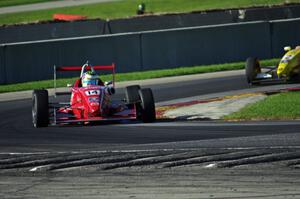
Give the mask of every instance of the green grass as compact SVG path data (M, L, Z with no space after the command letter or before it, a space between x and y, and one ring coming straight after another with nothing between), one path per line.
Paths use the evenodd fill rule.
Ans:
M156 78L175 76L184 75L196 74L214 72L221 71L236 70L244 68L244 62L238 62L236 63L225 64L211 65L201 66L187 67L183 67L171 69L159 70L154 70L141 72L137 72L123 73L116 74L116 82L135 80L140 80ZM43 81L39 81L22 83L6 85L0 85L0 93L19 91L36 89L45 88L53 88L53 80L45 80ZM69 83L73 83L77 77L73 77L75 78L59 79L57 81L57 87L65 87ZM269 60L265 60L261 61L262 66L266 66L275 65L278 63L279 59L273 59ZM111 80L111 75L102 75L101 78L103 81L107 81Z
M16 6L19 5L31 4L36 3L46 2L53 1L58 1L56 0L0 0L0 7Z
M267 5L282 4L286 2L286 0L187 0L122 0L124 1L114 2L102 3L78 6L35 11L20 13L4 14L0 15L0 24L8 24L23 23L39 21L44 20L52 20L52 15L56 13L73 14L77 14L86 16L89 18L95 18L110 19L121 18L131 16L135 16L137 7L139 3L144 2L146 5L146 11L152 13L184 12L197 11L204 10L217 9L234 8ZM290 3L300 3L300 0L289 0Z
M287 93L282 93L270 96L259 102L249 105L237 112L224 117L225 120L275 120L282 119L280 120L300 119L300 92L289 92Z

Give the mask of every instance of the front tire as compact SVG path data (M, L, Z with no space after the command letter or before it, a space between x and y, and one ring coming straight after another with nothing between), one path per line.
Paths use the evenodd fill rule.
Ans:
M127 86L125 89L125 93L126 101L128 104L132 104L138 102L140 100L139 91L141 89L139 85L134 85L130 86Z
M48 96L48 91L43 89L44 90L34 90L32 96L32 118L33 126L37 128L41 127L45 127L48 126L49 122L49 114L48 103L49 105Z
M156 120L156 116L154 99L152 91L150 88L145 88L147 89L143 89L139 90L139 94L141 102L140 103L140 107L139 112L140 118L143 122L148 123L153 122Z
M247 82L251 85L252 84L257 84L257 83L253 81L255 80L258 73L261 73L261 69L259 61L257 58L249 57L246 61L245 69L246 73Z

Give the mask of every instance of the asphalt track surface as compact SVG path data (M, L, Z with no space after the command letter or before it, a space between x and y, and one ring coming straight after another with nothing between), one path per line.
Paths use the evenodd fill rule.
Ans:
M106 123L84 126L64 126L35 129L31 123L31 99L0 103L0 179L0 198L18 198L22 199L43 198L162 198L223 198L262 198L266 199L299 198L300 176L300 125L298 121L237 122L207 121L158 121L152 124L145 124L137 122ZM175 99L243 89L248 88L242 75L235 76L187 81L149 86L153 89L157 103ZM117 90L116 98L122 98L124 94L122 90Z
M33 128L31 121L31 99L0 103L0 114L2 118L0 122L0 152L22 152L45 151L74 151L88 149L100 150L117 149L121 146L147 144L151 144L171 142L190 141L251 136L264 135L272 135L298 132L300 128L299 122L249 123L239 125L238 123L224 123L217 121L172 122L164 121L159 121L153 124L144 124L133 122L124 121L120 123L115 123L111 124L103 123L85 126L65 126L42 128ZM197 80L150 86L153 90L156 102L159 102L198 95L228 91L237 90L249 87L245 82L244 77L239 76L226 77L215 79ZM124 98L123 90L117 90L116 98Z
M68 150L74 150L83 149L79 145L88 147L91 145L98 146L116 144L116 145L131 144L140 144L195 140L211 138L237 136L227 131L220 132L221 127L174 127L159 127L154 124L154 126L141 127L137 127L113 125L80 126L64 127L53 127L36 129L32 127L31 118L31 100L18 100L20 101L4 102L0 103L0 114L5 117L0 120L1 136L0 142L1 146L1 151L13 152L24 151L30 152L33 150L41 150L58 149L63 151ZM228 78L191 81L162 85L157 85L151 86L153 91L156 102L158 102L204 94L244 88L247 87L242 77L237 76ZM122 90L117 90L118 95L115 98L122 98L124 94ZM243 130L243 127L234 127L235 131ZM254 128L254 134L259 134L260 130L256 131ZM199 131L207 132L211 133L199 133Z

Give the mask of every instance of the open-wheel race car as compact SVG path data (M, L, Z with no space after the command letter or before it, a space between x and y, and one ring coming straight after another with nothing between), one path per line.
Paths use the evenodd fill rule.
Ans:
M67 102L50 102L47 89L34 90L32 94L32 119L34 127L45 127L49 125L68 124L84 124L96 121L111 121L128 119L140 120L143 122L154 122L156 119L155 106L153 94L151 88L142 88L138 85L127 86L125 89L125 99L121 100L112 100L112 96L115 92L115 66L114 64L106 66L92 66L88 63L81 66L74 66L54 67L54 96L71 94L71 99ZM73 85L69 85L70 89L70 92L56 92L56 71L81 71L80 78L76 80ZM103 83L99 77L95 72L95 70L108 70L112 72L112 81Z
M300 46L298 46L294 49L293 49L289 46L283 48L286 52L280 61L277 65L277 66L266 67L262 68L258 59L259 58L250 57L246 60L246 64L245 67L247 82L250 84L258 84L262 82L277 81L284 81L282 82L291 81L299 81L300 71ZM262 69L266 69L266 71L262 72Z

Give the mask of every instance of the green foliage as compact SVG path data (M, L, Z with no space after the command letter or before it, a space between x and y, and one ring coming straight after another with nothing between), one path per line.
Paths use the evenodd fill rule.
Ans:
M122 1L111 2L92 4L79 6L59 8L46 10L33 11L21 13L4 14L0 15L0 24L9 24L31 22L39 21L44 20L52 20L52 15L56 13L75 14L83 15L89 18L95 18L110 19L128 17L136 15L136 11L138 6L141 2L140 0L124 0ZM217 9L235 8L257 6L267 5L282 4L286 2L285 0L215 0L154 0L143 0L146 6L146 12L158 14L158 13L177 12L186 12ZM300 3L300 0L289 0L290 3ZM24 3L31 1L44 1L42 0L28 0ZM10 0L3 0L9 2ZM18 0L11 0L17 2Z
M263 100L247 106L237 112L224 117L224 119L229 120L269 120L288 119L286 120L293 119L300 119L300 92L289 92L287 93L283 93L272 95L268 97Z

